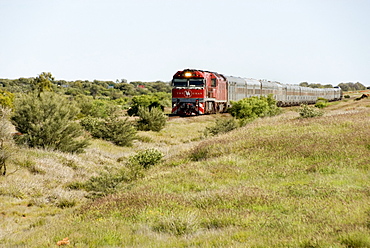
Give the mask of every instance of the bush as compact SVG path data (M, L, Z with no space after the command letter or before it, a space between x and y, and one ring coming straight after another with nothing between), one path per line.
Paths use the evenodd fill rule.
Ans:
M140 106L138 111L139 119L137 123L138 130L145 131L154 131L158 132L163 129L166 123L167 119L167 118L159 108L154 108L150 109L143 107Z
M7 107L11 108L13 107L14 95L13 93L0 89L0 107Z
M80 122L81 126L93 136L93 137L98 138L103 138L106 136L107 130L107 126L104 124L106 123L103 119L91 117L92 116L90 116L83 118Z
M132 116L136 116L140 113L139 112L140 107L152 109L153 108L162 108L162 106L158 97L154 95L141 95L139 96L135 96L132 98L132 102L130 107L128 111L127 110L128 115Z
M119 146L131 146L134 139L135 139L137 131L136 130L132 125L132 123L127 119L129 118L121 119L118 117L111 117L113 118L108 118L106 124L107 131L106 136L105 138L110 141Z
M232 106L229 110L229 113L234 117L238 119L254 119L260 117L269 116L273 116L281 113L281 109L277 107L276 102L272 95L266 96L268 97L262 96L258 97L256 96L242 99L237 102L232 102Z
M140 151L136 154L130 157L128 161L130 165L138 165L143 168L146 169L150 168L150 167L159 163L162 159L164 155L163 154L163 153L155 149L145 149L147 150Z
M147 149L129 157L128 161L125 167L115 171L111 170L107 172L100 173L100 175L92 177L86 182L81 184L77 183L70 184L68 187L71 189L79 189L83 188L93 194L89 197L98 197L103 196L114 193L117 189L121 183L127 182L131 182L143 176L145 170L158 163L162 160L163 154L157 150L153 149Z
M83 188L89 192L94 193L90 196L98 197L101 196L105 196L105 195L114 193L116 189L120 183L130 181L130 179L127 174L124 170L121 170L116 172L111 171L102 173L98 176L91 177L89 180L81 185L73 185L78 187L79 188Z
M117 111L119 107L111 102L103 100L92 100L92 99L82 95L80 95L73 98L77 102L78 106L81 110L80 117L84 117L89 116L99 118L106 118L112 115Z
M19 144L24 144L30 147L45 148L67 152L82 152L84 148L88 145L87 139L81 139L82 129L80 125L75 122L76 116L79 112L78 108L64 97L54 93L48 92L44 92L38 97L34 94L25 95L16 100L14 114L12 117L12 121L16 129L23 135L17 136L16 142Z
M117 145L122 146L131 146L134 139L135 139L137 131L127 119L129 118L121 119L117 116L113 116L105 119L101 119L92 117L87 117L81 120L81 124L93 137L97 138L101 138L112 142Z
M318 108L323 108L328 106L328 105L327 101L324 101L320 100L316 102L315 107Z
M221 119L216 119L216 122L214 126L208 127L207 127L205 131L205 135L208 136L208 134L215 135L216 135L228 132L238 128L238 124L235 119L236 118L219 118Z
M309 106L304 104L303 103L298 111L301 118L309 118L321 116L324 114L323 111L322 111L315 107Z

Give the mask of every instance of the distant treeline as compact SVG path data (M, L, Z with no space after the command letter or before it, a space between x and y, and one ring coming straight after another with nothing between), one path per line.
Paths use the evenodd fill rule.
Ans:
M359 82L356 83L350 82L347 83L341 83L337 86L339 87L344 91L352 91L361 90L365 90L368 88ZM305 87L318 88L332 88L334 87L330 84L323 85L318 83L314 83L310 84L306 82L303 82L298 85Z
M84 80L69 81L61 80L51 80L52 86L54 92L63 93L67 95L77 96L78 95L86 95L96 97L106 97L112 99L112 100L127 97L161 92L170 93L171 91L171 87L169 83L160 81L152 82L145 82L137 81L128 83L123 79L120 81L102 81L96 80L92 81ZM26 93L32 91L35 78L21 78L17 79L0 79L0 89L2 89L14 93Z

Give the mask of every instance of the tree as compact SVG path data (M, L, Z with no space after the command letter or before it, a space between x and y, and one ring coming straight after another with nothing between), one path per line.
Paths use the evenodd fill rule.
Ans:
M10 92L0 89L0 106L6 107L10 107L11 109L13 106L14 96L15 95Z
M366 87L362 84L358 82L357 83L349 82L347 83L340 83L338 86L344 91L351 91L362 90L366 90Z
M32 84L32 89L37 92L37 96L40 97L40 94L45 91L52 91L52 82L50 82L54 80L54 78L50 72L42 72L39 76L34 79L31 84Z
M53 150L59 150L65 152L71 152L75 153L82 152L84 148L88 145L87 139L78 139L82 134L82 128L75 120L79 110L75 105L64 97L52 92L39 93L39 97L36 97L35 94L28 94L16 99L14 114L11 119L16 129L23 134L16 139L17 144L24 144L30 147L45 148Z

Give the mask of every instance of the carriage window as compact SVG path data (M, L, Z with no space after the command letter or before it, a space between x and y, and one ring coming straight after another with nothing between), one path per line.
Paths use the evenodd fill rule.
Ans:
M216 79L211 79L211 87L216 87Z

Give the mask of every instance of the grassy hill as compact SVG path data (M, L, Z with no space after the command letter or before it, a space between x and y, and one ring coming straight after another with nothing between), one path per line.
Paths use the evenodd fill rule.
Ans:
M370 100L353 101L360 93L353 93L352 98L326 106L324 116L299 120L296 107L284 109L283 115L257 120L243 127L226 134L215 137L204 137L205 126L213 125L215 118L225 118L225 115L171 119L161 132L142 132L140 141L130 148L122 148L101 140L95 140L84 154L75 155L32 149L22 149L15 151L10 161L7 176L0 178L0 246L5 247L56 247L57 242L68 236L70 242L69 247L370 247ZM95 176L114 174L126 166L127 159L138 151L147 148L156 148L163 152L165 157L162 163L145 171L142 177L135 180L118 184L112 193L99 198L91 198L91 193L77 186ZM108 178L100 177L103 182Z

